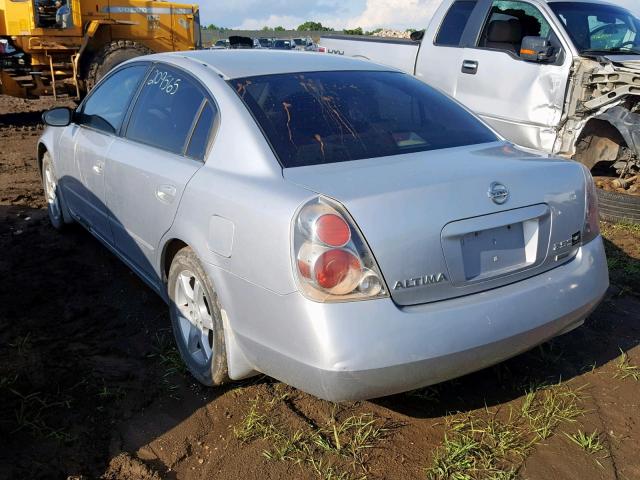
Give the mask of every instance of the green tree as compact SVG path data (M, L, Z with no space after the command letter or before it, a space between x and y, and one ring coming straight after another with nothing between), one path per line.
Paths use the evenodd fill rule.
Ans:
M271 30L272 29L268 26L264 26L261 30L266 32Z
M345 34L350 35L362 35L364 34L362 28L360 27L358 27L354 29L345 29L344 32Z
M306 22L298 26L297 29L299 31L333 31L333 28L328 27L324 27L320 22L306 21Z
M283 32L287 30L284 27L280 26L276 26L274 29L274 31L279 32Z

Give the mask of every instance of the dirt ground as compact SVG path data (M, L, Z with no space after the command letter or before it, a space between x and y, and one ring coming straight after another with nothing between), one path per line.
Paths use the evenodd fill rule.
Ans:
M0 478L205 479L510 479L640 480L640 228L603 224L613 285L605 301L583 327L503 364L433 387L382 399L337 405L317 399L271 379L259 377L217 389L201 388L183 369L174 346L167 309L158 297L102 246L79 227L60 235L48 225L35 160L40 114L52 101L23 101L0 96L0 416Z

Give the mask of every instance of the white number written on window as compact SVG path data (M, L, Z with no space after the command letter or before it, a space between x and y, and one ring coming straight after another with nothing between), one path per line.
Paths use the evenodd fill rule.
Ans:
M157 85L160 90L169 95L174 95L178 92L180 85L181 79L172 76L169 72L165 71L155 70L151 75L146 85Z

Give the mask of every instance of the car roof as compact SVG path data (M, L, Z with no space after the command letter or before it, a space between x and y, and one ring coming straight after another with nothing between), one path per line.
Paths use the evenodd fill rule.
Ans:
M203 50L167 53L153 55L148 58L160 61L164 60L170 62L172 58L188 58L208 66L227 79L286 73L292 73L326 71L394 71L392 67L387 67L370 62L347 57L311 52L292 52L268 50Z

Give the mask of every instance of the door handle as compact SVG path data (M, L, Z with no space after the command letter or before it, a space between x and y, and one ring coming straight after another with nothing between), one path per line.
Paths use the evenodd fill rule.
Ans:
M462 64L462 73L475 75L476 74L478 70L479 64L477 61L468 60L464 60Z
M157 188L156 193L157 198L161 201L168 204L172 203L174 201L177 191L176 187L172 185L162 185Z
M101 162L97 162L99 163L94 164L92 168L95 174L100 175L102 175L103 171L104 164Z

